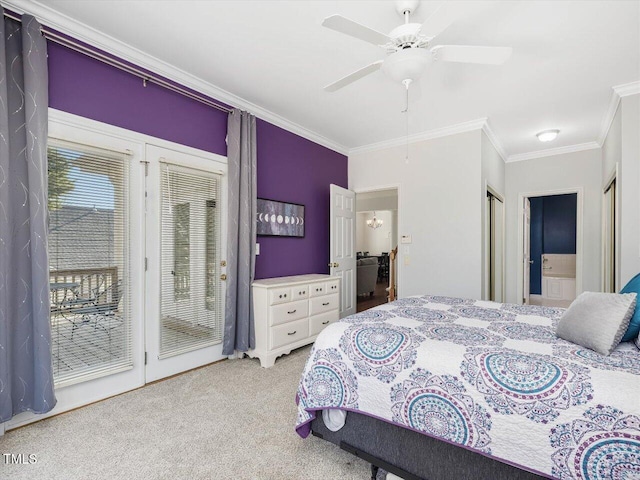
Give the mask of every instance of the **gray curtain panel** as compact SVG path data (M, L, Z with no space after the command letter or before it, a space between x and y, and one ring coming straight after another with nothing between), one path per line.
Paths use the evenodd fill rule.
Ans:
M0 421L7 421L17 414L26 411L45 413L55 407L51 350L49 279L47 239L47 137L48 79L46 42L40 31L40 25L32 16L24 15L21 23L3 17L0 21L0 139Z
M235 351L244 352L255 347L254 317L251 285L254 279L255 271L256 219L257 202L256 183L256 120L254 116L242 111L235 109L229 114L228 125L228 215L227 279L224 336L223 355L232 355Z

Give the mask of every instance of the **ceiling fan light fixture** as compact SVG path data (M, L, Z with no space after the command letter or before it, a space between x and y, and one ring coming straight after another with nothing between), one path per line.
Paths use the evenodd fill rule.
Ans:
M536 136L540 142L548 142L552 141L556 138L560 131L561 130L555 129L552 129L548 130L542 131L536 134Z
M395 52L386 58L382 66L383 71L393 80L397 82L402 82L408 79L414 81L418 79L425 71L432 60L432 55L428 50L420 48L408 48Z

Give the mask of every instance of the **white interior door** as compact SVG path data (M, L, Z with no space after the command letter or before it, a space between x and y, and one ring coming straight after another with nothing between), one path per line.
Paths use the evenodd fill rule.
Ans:
M330 188L330 274L341 278L341 295L340 318L356 313L356 265L355 242L355 193L331 183Z
M148 172L146 190L147 233L146 246L147 257L146 310L146 382L152 381L222 359L222 338L225 288L221 276L224 271L223 257L226 253L226 164L209 159L154 146L147 146Z
M529 198L524 198L523 219L523 304L529 304L530 290L530 267L532 262L530 258L530 202Z

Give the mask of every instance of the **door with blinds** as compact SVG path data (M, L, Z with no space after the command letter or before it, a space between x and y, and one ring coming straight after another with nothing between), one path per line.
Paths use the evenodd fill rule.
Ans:
M225 292L224 288L225 218L223 201L226 197L226 164L154 146L147 146L146 216L147 288L146 341L146 382L152 381L222 359L222 339Z

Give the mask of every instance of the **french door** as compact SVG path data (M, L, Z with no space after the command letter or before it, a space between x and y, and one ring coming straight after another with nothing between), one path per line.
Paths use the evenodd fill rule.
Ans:
M225 291L223 277L225 269L226 235L224 201L226 197L226 164L208 159L147 144L145 157L147 162L146 175L146 286L145 345L146 357L145 380L149 382L222 359L222 334Z

